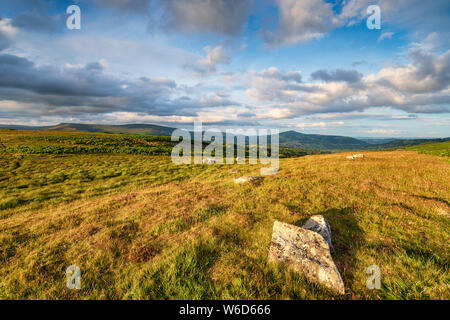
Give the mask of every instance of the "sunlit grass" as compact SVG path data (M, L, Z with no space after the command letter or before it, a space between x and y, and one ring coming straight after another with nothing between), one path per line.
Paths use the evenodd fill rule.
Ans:
M259 165L173 165L168 156L158 156L123 154L74 154L58 155L9 153L3 150L0 171L0 298L55 299L305 299L450 299L449 251L450 234L448 217L441 213L450 211L450 164L443 158L409 151L365 152L364 159L346 160L346 154L317 155L291 159L280 159L280 173L265 178L261 185L235 185L232 178L242 175L259 175ZM333 257L342 275L346 289L345 296L338 296L281 266L266 263L273 223L277 219L300 226L312 214L323 214L331 224L336 252ZM77 264L81 270L82 290L66 289L66 267ZM368 290L366 268L374 263L381 268L382 290ZM231 173L237 167L241 172Z

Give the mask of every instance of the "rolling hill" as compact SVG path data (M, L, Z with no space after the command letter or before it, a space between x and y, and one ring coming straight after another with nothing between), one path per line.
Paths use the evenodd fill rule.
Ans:
M295 131L287 131L279 133L279 138L280 146L285 147L312 150L331 151L354 150L368 150L375 149L375 150L415 145L427 142L444 142L450 140L450 138L438 139L396 139L392 138L369 141L345 136L310 134L306 134ZM124 133L131 134L145 134L163 136L170 136L176 128L150 124L136 124L114 125L92 124L70 123L62 123L54 126L40 126L4 125L0 124L0 128L20 130L51 131L86 132Z
M143 134L147 134L163 136L170 136L175 128L150 124L136 124L114 125L91 124L71 123L63 123L53 126L32 126L10 125L4 125L0 124L0 128L22 130L52 131L64 131L87 132L95 132L118 133Z
M305 134L294 131L289 131L280 133L279 138L280 145L288 147L294 147L311 149L326 150L360 149L369 147L369 144L361 140L349 137L341 136L324 135L310 134Z

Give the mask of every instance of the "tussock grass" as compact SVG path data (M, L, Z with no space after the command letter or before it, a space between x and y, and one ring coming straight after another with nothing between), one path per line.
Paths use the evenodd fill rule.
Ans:
M324 299L450 299L449 251L450 234L448 217L440 213L450 211L450 166L446 159L410 151L386 152L365 152L365 158L350 161L345 158L347 154L327 154L280 160L280 173L267 177L259 186L234 184L231 169L240 168L240 175L259 175L259 165L173 165L167 156L116 154L74 154L58 155L2 153L0 177L0 298L9 299ZM339 296L318 285L308 282L301 274L293 273L284 267L266 263L273 223L278 220L300 226L313 214L323 214L331 224L336 252L333 257L342 275L346 289L345 296ZM82 290L66 289L66 267L77 264L81 270ZM381 268L382 290L368 290L366 268L374 264Z

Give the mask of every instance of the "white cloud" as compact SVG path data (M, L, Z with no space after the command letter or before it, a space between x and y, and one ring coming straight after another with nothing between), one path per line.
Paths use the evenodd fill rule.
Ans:
M9 37L15 37L18 33L18 29L12 25L12 20L7 18L2 18L4 19L0 19L0 32Z
M367 83L374 83L386 87L390 87L399 91L409 93L426 93L439 91L448 87L450 83L450 50L440 56L438 56L420 51L414 51L411 53L412 63L402 66L393 66L382 69L378 74L369 76L365 79Z
M252 73L248 75L249 77L247 93L254 101L275 100L286 102L295 100L302 87L301 83L301 71L298 70L286 72L281 72L278 68L272 67L257 73Z
M395 33L393 32L381 32L383 33L379 36L378 41L381 41L385 39L391 39L392 37Z
M342 121L334 121L332 122L322 122L306 123L302 123L296 124L296 127L300 128L298 129L313 128L324 128L328 126L339 126L344 125L344 122Z
M279 22L278 29L274 32L267 32L265 36L268 43L274 45L290 45L320 38L338 24L338 20L334 14L331 4L327 3L322 0L277 0L279 11Z
M219 45L213 48L212 49L209 45L203 48L206 53L207 54L205 58L199 60L198 63L209 71L212 72L216 71L216 66L220 63L228 63L230 58L223 46Z
M19 31L18 28L14 27L12 24L12 20L7 18L3 18L3 20L0 16L0 51L10 46L17 35Z
M385 135L396 135L404 133L402 132L404 131L389 129L371 129L373 130L369 130L366 132L372 134Z
M274 107L281 110L291 110L283 113L283 117L294 117L299 115L338 112L364 111L369 108L378 107L388 107L399 110L416 113L450 113L450 51L439 56L419 51L413 51L410 56L412 61L405 65L394 65L386 67L376 73L358 77L352 81L348 81L350 72L342 73L324 71L313 73L328 81L319 83L311 82L296 82L286 80L286 74L275 68L264 70L258 73L252 72L248 74L248 88L246 92L249 97L267 108ZM347 76L337 76L342 74Z

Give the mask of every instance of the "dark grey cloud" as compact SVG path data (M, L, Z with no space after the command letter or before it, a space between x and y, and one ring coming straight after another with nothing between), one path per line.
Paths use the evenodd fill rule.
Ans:
M149 6L149 0L95 0L96 3L101 6L121 11L141 13L144 14L148 12Z
M254 0L187 0L183 1L175 0L167 0L163 1L153 1L160 4L163 12L162 26L167 29L189 34L196 33L203 33L207 32L222 35L235 35L240 33L249 15Z
M65 21L63 15L58 15L52 16L41 13L36 10L32 11L22 12L16 15L13 20L13 26L17 27L24 30L36 32L41 32L52 33L57 32L60 28L64 26Z
M344 81L350 83L356 83L360 81L363 75L359 72L355 70L354 70L335 69L337 70L329 71L323 70L319 70L311 74L311 78L314 80L321 80L327 82L340 81Z
M73 116L102 114L121 111L132 112L162 116L196 116L199 110L225 106L240 105L221 93L210 96L199 95L193 98L183 95L184 87L178 87L174 80L163 78L151 78L143 77L132 80L118 79L107 74L102 63L93 62L80 67L69 66L62 68L45 65L37 65L28 59L8 54L0 54L0 102L11 101L18 105L11 107L3 105L0 109L0 114L4 117L12 114L24 116L48 115Z
M302 81L302 75L301 71L291 71L283 72L278 69L279 68L273 68L273 67L266 70L261 71L258 75L264 78L270 78L284 81L288 82L301 83Z
M9 87L28 90L40 94L53 94L71 96L95 96L99 97L111 95L120 91L120 83L110 79L101 74L100 69L92 69L91 64L84 68L62 69L51 66L37 66L32 62L27 59L3 53L0 57L0 87Z
M199 33L208 33L231 36L239 34L243 28L251 11L254 0L95 0L95 3L100 6L113 9L120 13L133 13L146 15L150 18L149 25L150 30L162 28L166 30L188 34Z
M27 59L7 54L0 54L0 99L34 104L40 108L43 113L50 111L57 114L99 113L110 112L126 109L135 110L145 110L156 113L168 109L163 98L177 85L173 82L162 79L140 79L127 85L126 82L113 78L104 74L102 66L98 63L89 63L85 67L69 68L58 68L51 66L38 66ZM158 108L160 100L164 108Z
M252 112L241 112L243 113L239 113L236 115L240 118L251 118L256 116L256 114Z
M0 32L0 51L1 51L7 48L12 44L12 40L7 36L4 34Z
M417 66L417 77L422 78L431 77L435 79L435 86L432 88L426 88L429 90L423 90L429 92L442 90L450 85L450 51L448 51L440 57L438 57L432 54L424 52L420 50L415 50L410 53L413 65Z
M35 10L44 11L49 9L51 5L55 5L53 1L38 0L5 0L1 1L7 3L8 7L9 8L14 10L15 11Z

